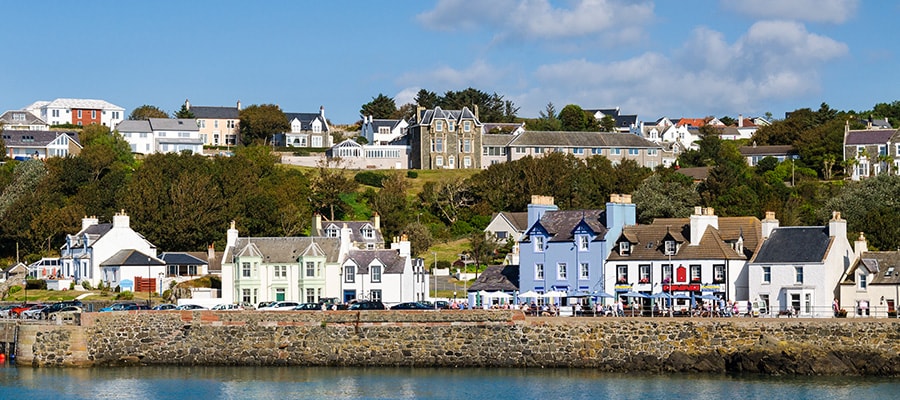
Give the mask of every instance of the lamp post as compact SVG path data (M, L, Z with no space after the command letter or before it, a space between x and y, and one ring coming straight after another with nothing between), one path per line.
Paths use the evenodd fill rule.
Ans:
M148 308L152 306L152 302L151 273L151 259L149 256L147 260L148 262L148 269L147 282L146 286L148 289Z
M434 301L433 305L436 310L437 306L437 290L436 279L437 257L437 252L433 252L434 258L434 264L431 272L432 272L434 288L434 292L433 299Z

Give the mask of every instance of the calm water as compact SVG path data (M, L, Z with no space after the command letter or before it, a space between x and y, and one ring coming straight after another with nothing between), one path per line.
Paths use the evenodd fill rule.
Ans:
M716 399L892 399L900 392L900 380L891 378L819 377L784 378L751 376L735 377L692 375L630 375L606 374L583 370L515 369L343 368L267 367L151 367L72 369L38 369L3 366L0 370L0 399L178 399L201 400L224 399L498 399L661 399L665 398Z

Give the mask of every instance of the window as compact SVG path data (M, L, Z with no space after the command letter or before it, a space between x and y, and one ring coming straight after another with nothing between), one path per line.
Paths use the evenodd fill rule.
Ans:
M628 275L628 266L626 265L617 265L617 283L623 284L627 283Z
M246 262L242 263L242 277L250 277L251 275L251 270L250 263Z
M886 156L887 154L887 149L886 145L879 145L878 148L878 155L881 156Z
M441 156L437 156L435 159L435 163L436 167L442 167L443 165L443 157Z
M82 110L78 110L77 113L77 118L82 118Z
M763 267L762 268L763 272L762 283L770 283L771 281L771 267L765 266Z
M523 147L516 147L515 149L515 153L518 154L526 154L527 152L527 148ZM900 154L900 146L898 146L898 154Z
M799 314L800 308L800 294L798 293L793 293L790 295L791 303L791 307L795 314Z
M543 280L544 278L544 265L542 264L535 264L535 279L538 280Z
M375 235L374 234L374 229L370 228L365 228L363 229L362 230L362 236L367 239L373 239Z
M623 241L619 243L619 249L620 255L626 256L625 255L630 255L630 251L631 243L627 241Z
M455 130L455 125L454 121L449 121L448 124L448 129L450 132L454 132Z
M92 110L91 113L91 117L92 119L96 119L96 110Z
M470 132L471 130L471 121L464 121L463 124L463 131L466 132Z
M465 156L463 160L465 169L466 168L470 168L472 164L471 161L471 157L469 156Z
M245 303L252 303L251 294L251 293L250 289L242 289L242 301Z
M603 154L603 150L600 148L593 148L591 151L593 155L601 155Z
M198 122L197 123L199 128L205 128L205 120L200 119L196 121Z
M804 296L804 312L805 314L809 314L813 311L811 309L812 307L811 294L807 293Z
M539 235L534 235L533 237L534 247L534 251L537 252L543 252L544 250L544 237Z
M315 303L316 301L315 294L315 290L312 288L307 288L306 291L306 302L309 303Z
M584 150L585 149L576 147L572 149L572 153L578 155L582 155L584 154Z
M557 278L562 280L567 279L567 264L565 263L558 263L557 269L558 271L557 275L559 277Z
M469 139L464 139L463 142L463 152L466 153L470 153L472 152L471 147L471 140Z
M640 150L639 149L631 148L629 149L628 150L628 154L634 156L640 155L639 154Z
M51 115L54 117L58 117L60 116L59 111L60 110L52 110ZM898 146L898 154L900 154L900 146Z
M858 279L859 289L862 290L866 290L867 288L867 275L863 273L862 273L858 275Z
M580 235L576 238L578 238L578 247L580 251L588 251L589 249L589 237L586 235Z
M690 272L691 282L693 283L697 283L701 282L701 266L699 265L690 265Z
M650 283L651 273L651 267L648 263L643 265L639 265L639 282L642 283L647 284L645 283Z
M714 265L713 268L713 283L724 283L725 281L725 265L724 265L718 264L720 265Z
M895 152L895 156L900 156L900 144L896 144L895 146L896 146Z
M228 120L226 123L226 127L230 129L236 128L235 127L235 121L233 120Z
M311 139L311 147L315 147L319 148L323 147L323 138L320 136L312 136Z
M443 138L439 137L438 137L434 139L435 141L434 151L437 152L444 152Z
M285 266L275 266L273 267L274 273L274 278L277 279L285 279L287 276L287 267Z
M663 265L662 266L662 278L663 278L662 282L666 284L671 283L672 283L673 269L673 265L671 264L665 264Z
M455 167L455 157L451 155L451 156L448 157L448 167L452 169L453 168Z
M381 283L382 267L379 265L374 265L370 267L370 272L371 282L376 283Z
M650 156L656 156L658 153L658 149L647 149L647 155Z
M590 279L589 268L589 263L581 263L579 269L579 279L586 280Z
M610 150L610 154L613 155L621 155L621 148L614 148Z
M344 276L346 284L347 283L351 283L355 282L355 267L352 265L349 265L345 266L345 272Z
M671 240L667 240L664 244L665 248L664 249L664 254L667 255L674 255L676 250L675 241Z
M339 230L336 228L332 228L334 227L326 229L326 237L335 238L339 237Z
M370 300L378 302L382 301L382 290L378 289L374 290L370 290Z
M803 283L803 267L795 267L795 282L798 283Z
M496 238L500 240L503 240L507 239L508 236L508 232L504 231L499 231L495 233Z
M537 154L542 154L544 151L543 147L534 147L534 153Z
M438 132L442 132L443 130L443 121L436 121L435 124L435 131Z
M310 261L306 262L305 272L305 276L308 277L315 277L316 270L315 269L315 263Z

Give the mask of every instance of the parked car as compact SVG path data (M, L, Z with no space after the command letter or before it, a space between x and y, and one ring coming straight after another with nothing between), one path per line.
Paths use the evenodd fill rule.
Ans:
M290 301L278 301L270 305L257 310L266 311L288 311L292 310L301 303Z
M179 310L207 310L207 308L199 305L193 304L182 304L184 305L179 305L174 309Z
M9 316L12 318L20 318L22 312L27 310L36 305L37 304L31 303L27 303L16 306L9 310Z
M120 303L115 303L111 305L100 309L99 312L124 311L127 307L138 304L135 302L118 302Z
M435 304L438 309L443 309L448 310L452 307L450 307L450 303L448 301L438 300L440 301L436 301Z
M26 310L21 311L21 318L26 319L40 319L42 315L41 311L49 307L46 305L35 305L30 308Z
M347 308L350 310L385 310L386 308L382 302L378 301L360 301L352 304Z
M308 311L323 310L323 305L318 303L302 303L295 307L294 310L303 310Z
M263 302L259 302L255 308L258 310L269 306L275 303L274 301L265 301Z
M150 310L150 307L146 304L141 303L139 304L135 304L127 306L124 310L125 311L149 310Z
M415 310L430 309L425 305L418 302L403 302L405 303L400 303L390 307L390 309L395 310Z
M83 308L79 306L67 306L49 315L49 319L51 320L66 319L75 315L83 313Z
M171 310L175 310L177 306L174 304L166 303L162 303L164 304L159 304L153 307L151 310L160 311Z
M244 308L240 305L238 304L226 304L222 303L224 304L218 304L212 307L211 310L241 310Z
M41 315L42 314L40 318L44 319L48 319L50 315L63 309L67 307L72 306L83 307L83 303L79 300L70 300L68 301L63 301L52 304L46 308L41 311Z
M10 305L6 305L0 306L0 318L9 318L12 309L18 306L19 305L11 304Z

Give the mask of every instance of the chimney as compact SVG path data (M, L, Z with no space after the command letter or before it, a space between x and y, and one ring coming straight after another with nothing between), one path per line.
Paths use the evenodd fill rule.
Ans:
M605 216L606 220L605 225L608 230L606 237L613 240L619 236L624 226L636 224L636 206L632 203L631 194L610 194L610 201L606 203Z
M380 230L380 216L376 211L373 216L373 223L376 230Z
M546 211L554 211L558 209L558 207L554 205L554 198L550 196L532 195L531 202L527 207L527 215L529 228L539 221Z
M130 228L130 220L127 214L121 209L120 213L115 214L113 218L113 228Z
M317 213L314 213L313 224L312 228L314 236L315 235L319 235L322 228L322 218L321 214Z
M238 111L242 110L242 107L241 102L239 99L236 104L236 107Z
M324 106L320 106L320 115L324 120L325 118L325 111Z
M99 223L99 222L96 216L92 216L90 217L84 216L82 220L82 230L84 230L91 226L96 225Z
M234 219L230 222L230 227L227 231L226 236L226 248L230 248L236 245L236 240L237 242L239 232L236 228Z
M400 257L410 257L411 253L411 243L410 243L407 235L404 234L399 237L399 241L397 237L391 244L391 250L398 250Z
M416 113L415 118L417 123L420 123L421 121L422 115L425 109L426 108L417 105L416 109Z
M211 243L208 247L208 253L207 255L208 259L206 259L210 262L213 262L211 261L215 260L215 250L214 243Z
M352 229L348 227L345 222L340 230L339 259L342 259L349 254L349 252L352 246L351 237L352 233Z
M762 237L764 240L771 236L772 232L779 227L779 221L775 217L775 212L771 211L767 211L765 218L761 223L761 229Z
M718 221L717 217L714 213L714 209L710 207L703 207L697 206L695 208L694 215L691 215L690 220L690 246L698 246L706 230L710 226L715 229L718 229Z
M864 252L868 251L866 238L864 236L863 232L860 232L859 236L854 243L854 252L857 259L861 257Z
M846 230L847 226L846 221L841 218L841 213L838 211L833 211L832 219L828 222L828 228L829 236L834 237L838 239L842 238L846 240Z
M190 110L191 105L188 99L186 99L184 104L186 109L189 110Z
M742 114L739 114L738 121L738 126L739 128L743 127L743 118Z

